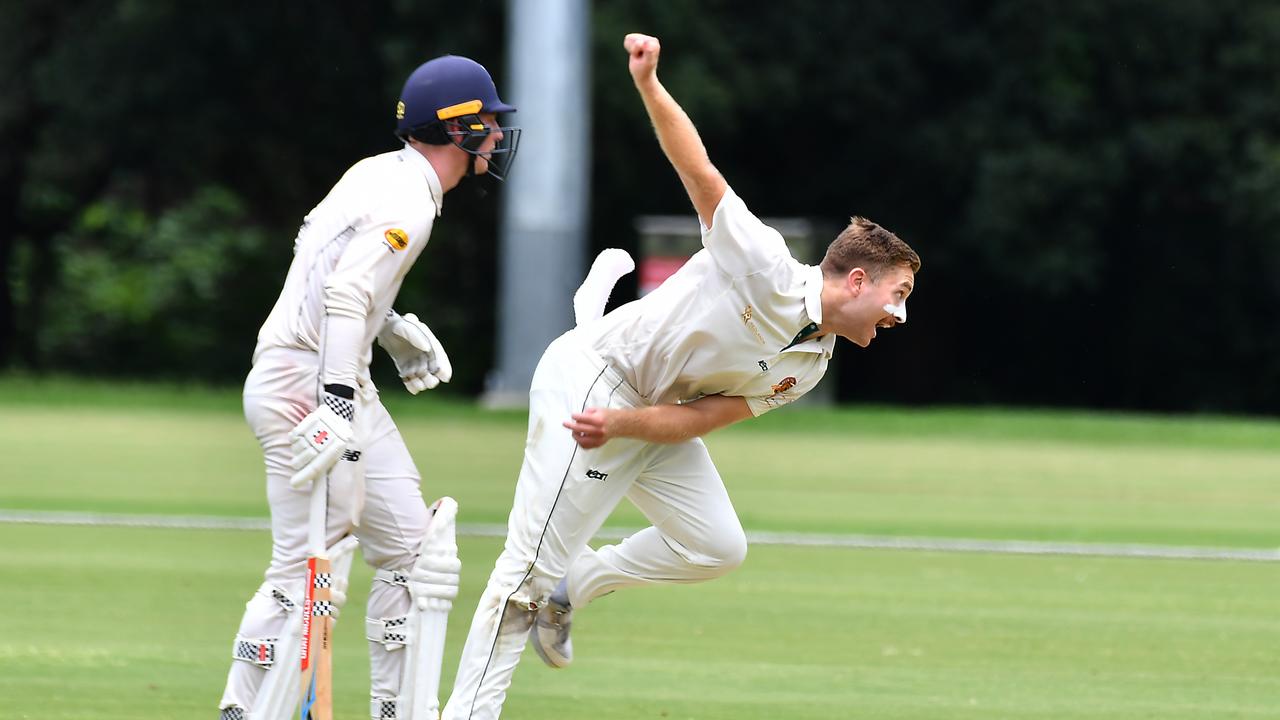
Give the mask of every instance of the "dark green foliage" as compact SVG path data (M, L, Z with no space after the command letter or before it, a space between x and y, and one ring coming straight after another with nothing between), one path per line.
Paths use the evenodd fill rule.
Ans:
M156 218L114 197L96 202L84 209L75 227L52 239L61 272L49 295L51 308L37 338L40 355L55 360L59 367L95 374L176 376L196 380L227 378L247 372L254 335L243 335L245 317L255 317L274 300L276 289L268 285L244 283L243 269L260 263L272 243L261 228L245 225L243 204L235 194L208 185L186 201L165 210Z
M900 402L986 402L1273 413L1280 409L1280 202L1280 9L1266 2L890 2L809 3L612 1L593 3L592 243L634 247L634 215L688 212L687 199L658 149L626 71L620 40L626 31L652 32L664 40L662 78L699 126L714 162L759 215L810 217L838 227L850 214L866 215L902 235L925 259L908 327L882 335L871 352L840 348L841 397ZM405 73L423 59L445 52L467 53L490 65L502 87L506 5L494 1L448 8L397 2L356 6L234 2L191 6L101 0L0 6L0 215L9 225L0 254L0 364L237 381L284 272L296 225L344 169L360 157L393 148L391 108ZM465 189L451 194L430 247L407 280L398 306L417 312L444 337L458 372L453 391L476 392L493 357L496 199L476 200Z

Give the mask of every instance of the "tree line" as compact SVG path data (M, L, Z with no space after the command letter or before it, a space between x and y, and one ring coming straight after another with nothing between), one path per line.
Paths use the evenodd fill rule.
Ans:
M839 396L853 401L1041 405L1180 411L1275 413L1280 406L1280 52L1280 7L1265 2L1116 0L1062 4L1021 0L816 3L601 1L592 4L591 243L636 249L634 216L690 212L681 187L659 151L628 77L620 44L624 32L638 29L663 38L662 78L699 127L712 159L758 215L807 217L836 228L856 213L886 225L913 245L924 258L907 326L882 335L868 352L844 344L837 353ZM247 369L256 331L278 292L301 218L355 159L394 148L392 109L405 75L422 60L448 51L475 57L503 81L507 12L499 1L444 9L400 2L346 5L246 2L176 4L72 0L0 5L0 213L8 228L0 254L0 368L235 383ZM457 370L451 392L477 393L494 356L497 202L456 191L396 304L421 314L446 342Z

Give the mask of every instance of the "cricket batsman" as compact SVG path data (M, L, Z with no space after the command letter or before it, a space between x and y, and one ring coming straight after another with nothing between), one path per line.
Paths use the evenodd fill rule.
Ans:
M371 656L371 717L433 720L446 613L457 588L459 567L452 527L456 505L446 498L427 510L420 488L420 476L400 434L370 379L369 366L375 340L391 356L408 391L414 394L450 380L451 364L438 338L414 314L399 315L392 307L405 276L425 248L447 193L469 176L505 177L515 156L520 129L498 125L498 114L517 109L501 100L488 70L471 59L443 55L421 65L409 75L394 112L402 148L358 161L304 219L294 243L294 257L278 300L260 331L244 390L244 412L265 456L267 496L271 512L272 554L263 582L248 602L231 650L233 659L219 707L221 720L281 720L295 715L299 701L299 662L310 490L314 480L328 478L323 528L333 575L322 577L337 609L345 602L346 577L357 540L365 559L375 570L364 623Z
M873 222L858 217L834 239L818 267L796 262L779 233L761 222L727 184L711 161L692 122L656 77L660 46L655 37L631 33L624 40L630 71L662 149L683 184L701 222L703 249L654 291L605 315L579 312L578 325L548 346L531 382L529 432L504 546L475 613L443 720L496 720L526 640L551 667L564 668L574 660L570 634L573 613L598 597L633 586L660 583L696 583L719 577L742 563L748 550L743 529L701 435L795 401L815 386L827 368L838 335L866 348L880 329L902 324L921 259L905 242ZM624 496L653 524L619 543L593 550L586 545ZM586 291L616 281L616 266L602 253L583 286ZM580 305L603 309L603 301Z

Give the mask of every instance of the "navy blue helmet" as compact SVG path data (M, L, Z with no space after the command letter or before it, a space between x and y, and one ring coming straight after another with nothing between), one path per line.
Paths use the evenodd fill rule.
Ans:
M461 56L447 55L423 63L408 77L396 107L397 134L403 141L411 137L425 143L439 145L452 144L474 156L480 156L479 149L493 129L485 125L479 117L480 113L514 112L517 108L500 100L493 80L487 70L477 62ZM500 180L505 178L513 161L520 132L519 127L502 127L503 138L491 152L484 154L489 163L489 174ZM474 157L470 169L474 172Z

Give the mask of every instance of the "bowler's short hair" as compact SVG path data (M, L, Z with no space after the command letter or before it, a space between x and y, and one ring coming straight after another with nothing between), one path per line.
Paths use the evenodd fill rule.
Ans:
M829 246L820 266L824 277L843 276L856 267L862 267L874 281L885 271L893 267L908 266L913 272L918 272L921 264L920 257L909 245L881 226L862 217L854 216L848 225Z

